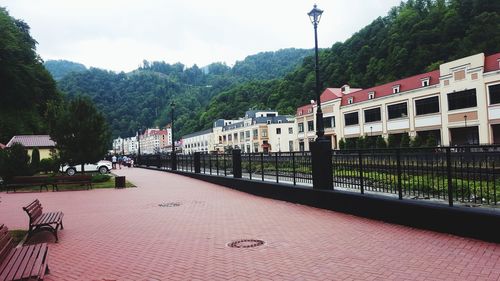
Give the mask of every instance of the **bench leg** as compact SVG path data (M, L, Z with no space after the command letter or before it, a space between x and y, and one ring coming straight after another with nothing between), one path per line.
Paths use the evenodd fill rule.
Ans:
M60 227L61 225L61 230L63 230L64 229L63 224L63 222L61 220Z

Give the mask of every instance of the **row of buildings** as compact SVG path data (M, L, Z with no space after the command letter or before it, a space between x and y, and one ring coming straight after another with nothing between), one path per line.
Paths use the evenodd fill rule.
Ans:
M441 64L439 69L366 89L351 88L347 85L337 88L326 88L320 97L325 127L325 135L332 140L332 149L338 149L340 139L348 140L360 137L375 138L381 136L387 139L391 135L398 139L404 134L414 137L428 138L431 134L439 145L492 144L500 144L500 53L488 56L482 53ZM251 110L246 112L245 116L234 120L217 120L211 129L183 136L179 145L184 153L205 152L220 152L238 148L245 152L257 152L298 151L309 150L309 143L315 140L317 104L312 103L298 107L295 116L284 116L273 110ZM146 153L141 140L141 153ZM150 148L147 152L156 152Z
M172 136L170 127L166 127L165 129L153 128L138 132L136 136L125 138L117 138L113 140L113 148L112 153L117 154L128 155L137 154L139 150L139 144L140 146L140 153L145 154L153 154L170 151L172 144Z

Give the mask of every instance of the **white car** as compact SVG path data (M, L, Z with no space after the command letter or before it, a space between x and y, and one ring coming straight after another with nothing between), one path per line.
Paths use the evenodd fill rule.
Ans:
M93 172L97 171L101 174L105 174L109 172L112 168L112 162L111 162L107 160L102 160L94 164L85 164L84 167L84 171L87 172ZM71 176L76 174L77 172L81 172L81 165L75 165L71 166L69 165L65 165L61 167L60 171L67 174Z

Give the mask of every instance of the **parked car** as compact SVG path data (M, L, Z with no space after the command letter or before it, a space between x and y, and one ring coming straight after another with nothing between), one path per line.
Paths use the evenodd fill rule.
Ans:
M107 160L102 160L94 164L85 164L84 167L84 171L87 172L93 172L97 171L101 174L105 174L109 172L112 168L112 162L111 162ZM65 165L61 167L60 171L67 174L71 176L76 174L77 172L81 172L81 166L80 164L78 165L69 166L71 165Z

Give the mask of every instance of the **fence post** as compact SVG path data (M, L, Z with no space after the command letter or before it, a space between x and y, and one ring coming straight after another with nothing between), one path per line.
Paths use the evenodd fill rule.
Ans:
M264 177L264 165L263 156L263 152L261 152L260 154L261 170L261 174L262 180L263 182L265 178Z
M241 150L239 149L233 149L232 152L233 173L234 178L241 178L242 176L242 171Z
M194 169L195 173L200 173L201 171L201 161L200 152L195 152L194 155Z
M364 182L363 167L362 154L361 149L358 153L358 156L359 172L360 190L361 194L364 194Z
M293 178L293 185L296 185L296 173L295 158L295 152L291 152L292 156L292 162Z
M310 143L310 146L312 167L313 187L315 189L333 189L333 174L331 140L329 139L324 139L320 140L316 140L315 142Z
M398 196L399 200L401 200L403 199L402 190L402 177L401 158L401 149L397 148L399 149L396 149L397 170L397 182Z
M157 166L156 164L157 168L161 168L161 155L159 152L157 155Z
M275 155L275 171L276 179L276 183L279 183L279 178L278 163L278 157L279 152L276 152Z
M172 159L171 160L171 170L173 171L177 170L177 157L176 152L173 152L171 155Z
M451 151L450 147L447 147L446 149L446 153L447 173L447 178L448 192L449 206L452 207L453 207L453 195L452 176L451 157Z

